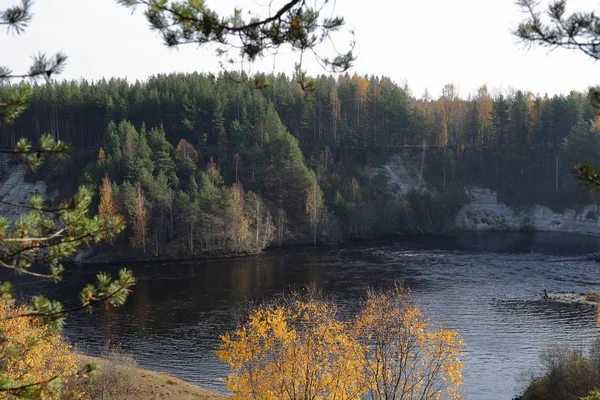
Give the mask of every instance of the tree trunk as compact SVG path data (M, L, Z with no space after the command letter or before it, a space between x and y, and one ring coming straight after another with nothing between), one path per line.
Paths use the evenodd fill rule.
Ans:
M157 257L159 254L159 247L158 234L156 229L155 232L155 253Z
M443 154L443 186L445 189L446 183L446 148L444 145Z
M237 184L238 180L238 170L239 160L236 159L235 176L235 181Z
M169 209L170 215L170 239L172 242L173 238L173 230L174 232L173 223L173 212L172 208Z
M558 191L559 179L559 168L560 154L557 152L556 151L555 158L555 189L556 193Z
M189 240L190 254L192 255L194 254L193 241L193 223L190 223L189 226Z
M426 146L425 141L423 141L422 161L421 166L419 180L419 186L422 186L422 180L424 165L425 156Z
M316 247L317 242L317 238L318 216L318 211L317 207L318 203L317 198L317 186L316 181L313 187L313 208L312 212L313 216L313 227L314 231L313 236L313 242Z
M279 227L278 230L279 242L279 246L283 245L282 244L283 238L283 210L280 208L278 211L278 223Z
M259 242L259 236L260 216L260 202L257 198L256 205L256 244L257 250L260 249Z

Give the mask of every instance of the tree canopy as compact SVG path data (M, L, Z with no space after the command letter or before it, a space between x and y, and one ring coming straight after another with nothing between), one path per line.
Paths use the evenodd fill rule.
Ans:
M539 4L534 0L519 0L518 4L528 15L527 19L520 23L514 34L526 43L539 45L552 48L562 48L579 50L596 60L600 59L600 17L593 11L578 11L567 14L567 0L558 0L550 3L546 12L547 18L545 19L539 9ZM573 166L572 171L575 178L585 190L596 192L600 191L600 171L589 159ZM590 92L591 100L600 115L600 91L593 88Z

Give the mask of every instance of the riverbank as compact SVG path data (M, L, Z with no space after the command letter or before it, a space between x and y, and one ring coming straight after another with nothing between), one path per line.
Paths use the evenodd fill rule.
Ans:
M91 398L100 398L105 397L108 390L111 399L152 400L157 399L176 400L225 400L227 396L194 384L189 383L163 372L152 371L137 367L131 359L108 357L96 357L77 353L77 361L80 368L90 363L97 368L84 380L77 385Z
M553 231L498 230L494 231L490 230L486 231L476 230L471 231L454 229L440 232L417 233L413 232L398 233L380 236L376 238L356 239L339 242L320 243L316 246L309 244L300 244L268 247L262 252L257 254L241 253L202 253L191 256L169 255L146 257L140 255L133 257L130 253L102 251L100 256L84 257L80 256L73 260L73 264L86 265L105 265L129 267L136 265L160 265L221 260L226 259L231 260L249 258L280 251L293 251L299 249L321 249L354 248L366 245L395 243L415 241L420 242L434 238L440 246L445 247L459 246L469 251L484 251L495 246L502 246L513 252L516 247L521 252L526 253L535 252L552 254L554 250L559 249L560 254L574 250L573 255L576 260L582 259L600 262L600 254L597 240L600 236L582 233L564 233ZM578 239L564 247L558 237L562 235L569 235ZM488 239L480 240L487 234L494 236L503 235L499 243L488 243ZM548 235L545 240L525 240L524 238L535 238L535 234ZM519 244L524 242L528 243L528 248L520 248ZM471 238L471 246L465 243L464 237ZM594 243L593 247L586 243ZM87 253L93 251L86 248Z
M579 293L557 292L547 292L548 300L564 303L571 304L583 304L598 307L600 306L600 294L594 293L593 292L587 293Z

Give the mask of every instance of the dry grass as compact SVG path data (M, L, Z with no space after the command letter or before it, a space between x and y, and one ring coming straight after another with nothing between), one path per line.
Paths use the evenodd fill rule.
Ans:
M585 297L586 300L591 302L600 303L600 292L596 290L590 290L588 294Z
M165 373L146 370L137 367L135 361L130 357L112 349L106 349L101 357L94 357L81 354L77 354L78 364L82 367L88 364L93 364L97 368L86 378L80 378L75 384L78 390L85 393L84 398L95 400L142 400L165 399L190 400L194 399L203 400L224 400L226 396L186 382Z

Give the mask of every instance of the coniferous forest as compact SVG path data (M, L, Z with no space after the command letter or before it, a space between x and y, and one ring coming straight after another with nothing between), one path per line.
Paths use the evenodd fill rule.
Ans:
M158 75L140 83L123 80L56 82L34 86L29 108L13 123L0 126L0 146L13 146L21 138L36 140L45 132L72 145L75 155L63 172L71 182L91 185L100 194L96 200L100 213L125 215L129 227L116 241L115 248L136 254L191 256L206 253L255 253L271 245L331 242L411 231L434 232L449 229L456 213L466 200L464 188L477 185L498 191L498 200L513 206L546 205L557 211L591 202L590 194L577 189L568 169L587 158L595 162L600 150L600 124L585 92L549 97L518 91L499 94L483 86L475 94L460 98L454 85L446 85L437 100L425 94L419 98L386 77L356 75L319 76L302 85L285 75L248 77L240 74L221 73L217 76L198 74ZM383 174L374 174L396 152L404 152L422 167L422 176L431 188L413 191L398 200L394 186ZM67 192L64 175L56 186ZM270 82L265 88L255 88L254 82ZM11 87L0 85L0 97Z

